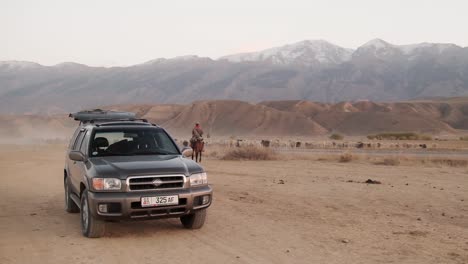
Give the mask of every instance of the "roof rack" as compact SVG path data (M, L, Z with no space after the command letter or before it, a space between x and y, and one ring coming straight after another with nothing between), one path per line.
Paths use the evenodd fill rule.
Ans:
M97 127L106 126L125 125L142 125L142 124L150 126L151 124L145 119L134 119L132 120L105 120L103 123L100 119L99 121L100 122L96 124ZM134 123L134 121L141 121L145 123Z
M106 111L99 109L92 110L87 110L74 113L70 113L69 116L73 118L77 121L80 121L80 124L100 122L126 121L142 121L146 123L149 122L145 119L136 118L136 114L131 112Z

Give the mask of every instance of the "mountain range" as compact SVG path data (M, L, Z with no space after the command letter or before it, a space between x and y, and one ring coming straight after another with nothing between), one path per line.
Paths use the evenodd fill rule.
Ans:
M184 56L171 59L158 59L127 67L91 67L71 62L50 66L44 66L33 62L11 61L0 62L0 113L8 114L25 113L61 113L105 105L126 104L185 104L198 100L227 99L254 102L277 100L304 100L334 103L343 101L370 100L378 102L408 100L418 98L468 96L468 49L453 44L425 43L409 45L395 45L376 38L353 50L340 47L323 40L309 40L257 52L229 55L216 60L194 56Z

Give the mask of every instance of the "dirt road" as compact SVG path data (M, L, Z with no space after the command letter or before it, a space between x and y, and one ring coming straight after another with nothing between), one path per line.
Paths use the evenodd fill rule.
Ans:
M80 234L78 214L66 214L63 208L63 195L62 176L64 153L64 146L12 146L0 145L0 263L259 263L468 263L468 168L407 166L380 166L355 162L350 163L322 162L307 160L244 162L208 160L204 163L215 191L214 205L210 208L207 222L203 229L194 231L183 229L177 219L126 223L109 223L107 236L99 239L86 239ZM380 185L362 184L369 178L381 181Z

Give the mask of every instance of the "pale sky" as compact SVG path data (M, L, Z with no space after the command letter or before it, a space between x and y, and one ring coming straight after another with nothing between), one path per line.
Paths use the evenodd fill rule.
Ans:
M308 39L323 39L347 48L355 48L374 38L381 38L393 44L410 44L422 42L454 43L464 47L468 46L468 0L289 0L285 1L263 0L132 0L0 0L0 60L26 60L48 65L71 61L94 66L123 66L136 64L163 57L167 58L192 54L215 59L228 54L260 50Z

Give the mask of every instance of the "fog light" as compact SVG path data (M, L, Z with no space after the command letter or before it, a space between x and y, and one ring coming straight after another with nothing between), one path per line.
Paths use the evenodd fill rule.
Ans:
M107 204L99 204L98 208L99 212L103 213L107 213L108 211L108 209Z
M206 195L202 197L202 204L204 205L209 203L210 201L210 196L208 195Z

